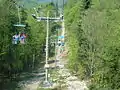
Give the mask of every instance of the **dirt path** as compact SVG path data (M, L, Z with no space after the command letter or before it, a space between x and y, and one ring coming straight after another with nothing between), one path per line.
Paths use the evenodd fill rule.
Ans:
M37 90L37 89L39 85L39 81L26 85L23 89L24 90Z
M39 84L42 80L44 80L45 77L44 77L45 75L44 75L45 73L43 72L43 70L41 71L41 70L38 70L37 72L30 73L30 75L27 74L27 76L25 76L26 74L22 76L25 76L26 79L18 83L19 86L22 88L21 90L37 90L38 87L39 86ZM29 77L27 78L27 77Z
M60 68L61 68L58 73L64 78L66 79L62 80L66 82L65 83L67 87L68 90L89 90L87 87L86 82L85 81L81 81L75 76L71 75L69 70L64 67L65 66L65 62L64 58L62 58L60 51L60 49L63 47L59 46L58 48L57 55L57 60L59 60L59 62L57 63ZM64 36L65 34L65 29L64 25L65 27L64 22L63 20L62 27L62 31L61 35Z
M61 70L60 68L59 74L64 77L66 77L64 80L67 87L67 90L89 90L87 87L87 86L85 81L80 81L77 77L70 74L68 69L64 69L66 68L64 66Z

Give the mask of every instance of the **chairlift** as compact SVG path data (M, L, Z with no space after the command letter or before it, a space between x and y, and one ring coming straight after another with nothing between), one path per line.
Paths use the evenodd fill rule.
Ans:
M18 43L22 44L25 44L26 39L26 35L25 32L19 32L19 34L15 34L13 37L12 42L14 44L20 44ZM19 22L18 24L14 24L13 26L18 27L22 27L23 28L27 26L23 24L21 24L20 10L19 9L21 7L18 7L18 12Z
M13 35L12 42L14 44L20 44L18 43L22 44L25 44L26 42L26 37L27 37L25 33L21 32L21 33Z

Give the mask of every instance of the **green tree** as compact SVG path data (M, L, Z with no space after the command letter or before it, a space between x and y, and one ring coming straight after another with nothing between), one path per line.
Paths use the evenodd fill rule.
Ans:
M93 90L120 90L119 86L120 84L118 83L120 79L119 78L119 44L120 46L119 39L120 38L119 31L119 0L110 0L109 2L102 0L69 0L66 6L65 12L66 26L68 37L67 41L68 43L70 53L69 54L69 65L72 70L73 71L77 71L74 73L76 73L83 79L91 79L92 84L90 89Z

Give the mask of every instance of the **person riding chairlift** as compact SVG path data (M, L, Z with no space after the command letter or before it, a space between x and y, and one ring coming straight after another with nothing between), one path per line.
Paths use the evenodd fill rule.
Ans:
M21 44L25 44L25 40L26 36L25 33L22 33L20 36L20 42Z
M17 34L13 36L13 44L17 44L19 40L19 35Z
M58 41L58 46L61 46L61 40Z

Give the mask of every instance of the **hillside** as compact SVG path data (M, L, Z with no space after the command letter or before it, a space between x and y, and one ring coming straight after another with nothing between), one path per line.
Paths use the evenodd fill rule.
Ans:
M56 3L57 3L57 0L19 0L19 2L22 6L23 4L25 8L31 8L35 7L40 4L43 4L51 2ZM61 7L62 7L63 1L62 0L58 0L58 6ZM64 0L65 3L67 0Z

